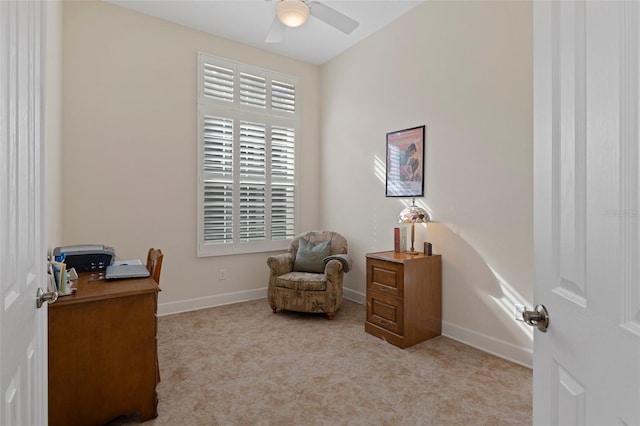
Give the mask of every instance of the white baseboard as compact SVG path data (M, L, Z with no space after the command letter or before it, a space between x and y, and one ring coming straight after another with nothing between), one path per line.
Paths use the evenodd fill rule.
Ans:
M532 349L520 347L462 327L443 321L442 326L442 335L468 345L529 368L533 366ZM249 290L167 303L158 304L158 316L161 316L202 309L253 300L267 298L267 288ZM344 298L360 304L366 304L366 295L350 289L344 288L343 293Z
M157 315L162 316L202 309L260 299L267 297L267 288L265 288L229 293L218 295L159 304ZM366 303L366 295L344 288L343 293L344 298L362 304Z
M236 292L185 300L174 302L158 304L158 311L157 315L161 316L202 309L236 303L265 298L267 297L267 288L265 288Z
M480 333L443 321L442 324L442 335L470 346L529 368L533 367L532 354L532 350L528 348L519 347L510 343L502 341ZM366 295L346 288L343 291L344 298L362 304L366 304Z
M533 354L531 349L517 346L512 344L453 324L443 321L442 326L442 335L470 346L529 368L533 368Z
M366 295L362 293L357 292L347 288L343 288L343 296L344 298L357 303L361 304L365 304L366 302Z

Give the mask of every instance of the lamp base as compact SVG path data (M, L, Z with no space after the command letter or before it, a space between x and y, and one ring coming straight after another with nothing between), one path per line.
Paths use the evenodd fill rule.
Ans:
M410 250L405 253L407 254L412 255L416 255L421 253L420 252L414 251L410 251Z

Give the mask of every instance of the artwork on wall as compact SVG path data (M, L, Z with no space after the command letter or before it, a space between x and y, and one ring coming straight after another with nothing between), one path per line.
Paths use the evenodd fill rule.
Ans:
M386 138L387 147L386 158L386 197L419 197L424 196L424 157L425 135L425 125L416 127L387 133Z

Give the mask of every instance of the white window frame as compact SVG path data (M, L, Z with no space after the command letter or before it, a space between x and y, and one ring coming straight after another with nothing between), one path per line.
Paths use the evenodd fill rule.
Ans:
M298 78L199 52L198 57L198 138L197 142L198 160L198 190L197 194L198 228L197 256L202 257L286 250L297 229L298 198L297 183L297 144L299 136L298 127ZM253 122L266 124L270 130L273 126L293 129L295 135L294 146L294 175L293 179L294 207L293 233L285 239L277 240L270 240L271 226L270 214L271 206L270 200L265 203L265 210L267 215L266 226L267 241L240 241L239 216L240 194L238 186L240 180L239 169L239 149L240 137L239 126L240 122ZM205 242L205 180L204 153L205 117L218 117L233 120L233 215L233 237L231 242L219 243ZM295 112L284 112L272 109L269 103L263 107L254 107L240 102L239 78L242 72L293 85L296 92ZM234 70L234 93L233 100L219 100L205 95L204 84L204 67L205 63ZM270 162L266 161L266 181L267 193L271 194ZM271 133L267 131L268 147L271 142ZM268 148L266 156L270 160L272 150Z

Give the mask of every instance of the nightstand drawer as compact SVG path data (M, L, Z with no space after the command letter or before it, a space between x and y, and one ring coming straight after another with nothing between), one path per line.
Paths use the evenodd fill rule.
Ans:
M366 320L369 322L399 335L403 335L403 302L387 295L370 292L367 297L367 315Z
M367 282L370 289L377 292L395 297L403 297L403 285L404 281L403 272L403 265L399 263L388 262L375 259L367 259Z

